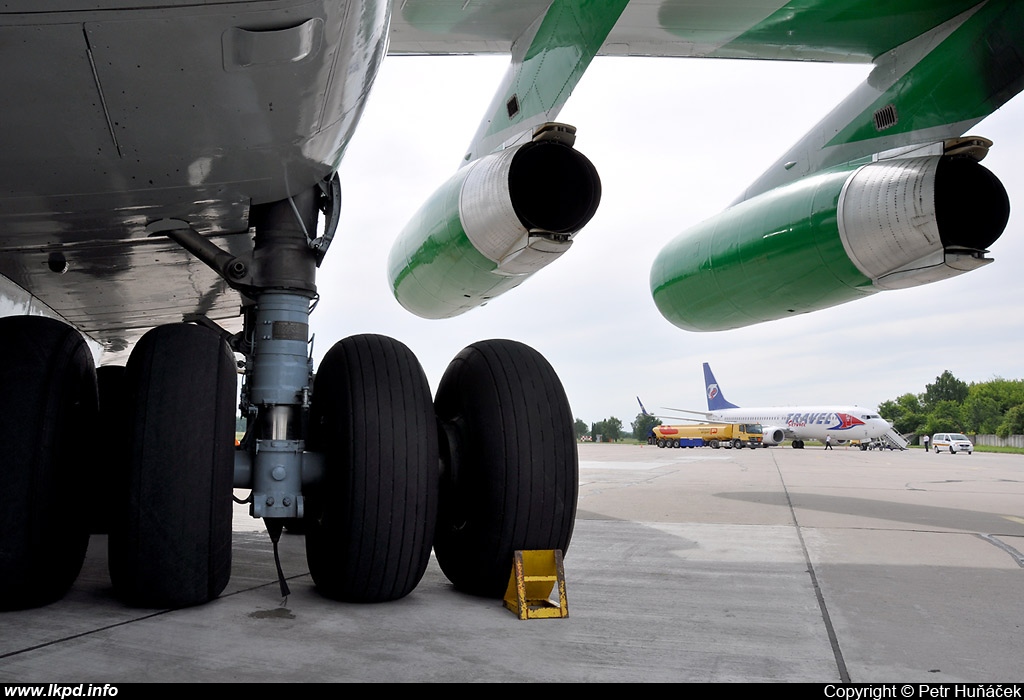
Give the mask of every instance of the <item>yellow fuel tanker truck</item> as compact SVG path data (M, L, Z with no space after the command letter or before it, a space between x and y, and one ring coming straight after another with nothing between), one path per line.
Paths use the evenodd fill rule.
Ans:
M655 426L652 430L652 443L661 448L672 448L709 446L715 449L720 447L741 449L746 446L753 448L766 447L763 442L762 427L758 424L739 424L716 423L710 424L664 425Z

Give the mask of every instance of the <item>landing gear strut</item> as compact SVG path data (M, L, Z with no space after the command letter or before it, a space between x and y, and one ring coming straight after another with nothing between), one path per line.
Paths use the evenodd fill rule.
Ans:
M252 207L250 221L256 232L251 262L223 252L180 220L160 220L149 225L150 233L167 235L216 270L245 299L243 332L232 336L201 317L151 330L138 343L125 367L103 371L103 407L97 404L97 375L81 335L60 322L24 317L0 319L0 396L12 415L0 424L0 442L6 451L0 470L0 606L21 607L44 604L63 596L81 568L90 527L109 532L110 575L116 594L130 605L173 608L205 603L222 593L231 575L231 488L251 489L251 515L264 519L275 546L283 527L306 533L307 561L316 588L329 597L357 603L399 599L414 590L428 566L432 547L443 571L457 588L473 594L500 597L506 589L515 549L568 549L575 519L578 481L573 418L556 372L536 350L509 340L482 341L466 348L450 363L433 402L424 372L412 352L398 340L365 334L340 341L327 353L315 378L309 351L309 313L316 297L315 273L337 222L338 182L334 180L286 201ZM100 478L82 467L80 455L91 440L105 442L114 468ZM232 351L245 356L241 406L248 428L239 448L233 448L236 365ZM328 217L330 232L314 239L318 209ZM85 517L89 509L102 510L101 517Z

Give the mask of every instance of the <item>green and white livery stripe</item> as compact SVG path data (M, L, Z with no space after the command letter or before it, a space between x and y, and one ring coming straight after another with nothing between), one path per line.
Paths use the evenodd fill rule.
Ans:
M877 291L912 287L953 277L991 263L986 250L1001 234L1009 217L1009 204L1005 189L996 177L971 157L934 153L853 163L818 173L739 203L679 236L657 255L652 269L650 289L663 316L682 329L703 331L726 330L834 306Z
M1024 6L1018 2L995 1L967 12L940 28L944 33L938 46L902 71L900 65L885 65L881 62L872 75L877 83L884 73L898 76L857 118L830 140L827 146L917 133L946 127L946 137L958 136L991 113L1021 89L1024 72L1019 44L1024 35ZM894 111L895 123L880 128L873 115L891 105ZM907 142L922 142L919 138L911 136Z
M896 2L879 2L875 0L792 0L773 8L773 3L752 3L749 12L755 8L768 10L763 19L751 25L745 23L746 16L737 14L748 3L719 3L714 7L715 22L740 29L733 38L705 55L711 57L870 63L882 55L981 4L980 0L900 0ZM693 26L701 18L690 0L665 3L659 15L663 26ZM710 21L703 24L714 26Z
M1019 48L1024 42L1024 3L1007 0L992 0L973 7L925 33L878 57L868 78L745 191L740 201L819 171L869 155L913 145L938 142L961 136L1024 88L1024 57Z
M498 265L478 251L466 234L461 217L460 199L464 182L471 171L464 168L449 179L424 205L407 225L391 250L388 267L393 293L406 309L424 318L444 318L458 315L519 284L523 280L493 275Z
M558 139L543 138L490 154L461 169L435 192L407 225L392 248L389 263L389 277L396 299L408 310L424 318L445 318L459 315L511 289L564 254L572 245L572 236L590 220L600 201L600 181L591 162Z
M871 282L850 260L838 231L836 212L840 193L853 170L849 166L813 176L736 205L676 238L659 253L652 267L650 282L654 301L665 318L682 329L700 331L726 330L837 305L875 292Z
M554 0L546 12L513 44L511 64L464 159L467 163L500 149L528 139L534 127L554 120L617 21L628 0Z

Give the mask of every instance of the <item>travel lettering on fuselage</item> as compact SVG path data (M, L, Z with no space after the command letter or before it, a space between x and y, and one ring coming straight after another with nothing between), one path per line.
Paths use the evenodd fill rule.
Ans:
M808 425L824 425L836 422L843 427L851 427L854 425L863 424L863 422L856 418L847 414L825 413L813 413L805 414L797 413L795 414L788 414L786 420L786 425L790 427L804 427Z

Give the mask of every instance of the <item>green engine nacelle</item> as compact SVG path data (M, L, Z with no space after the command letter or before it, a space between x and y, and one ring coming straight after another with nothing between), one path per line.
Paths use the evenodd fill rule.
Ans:
M539 139L495 153L464 167L432 195L400 234L389 255L389 277L396 299L408 310L423 318L444 318L459 315L521 284L525 279L563 254L571 246L574 235L592 218L600 199L600 181L594 166L581 154L559 139Z
M1009 210L1008 198L1002 184L973 158L932 155L853 164L816 174L742 202L682 234L659 253L651 269L651 290L658 309L671 323L686 330L705 331L725 330L831 307L881 290L910 287L958 275L993 261L984 255L1006 226Z

